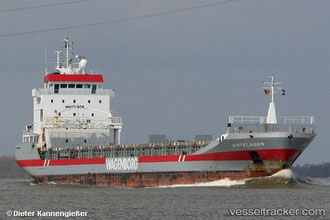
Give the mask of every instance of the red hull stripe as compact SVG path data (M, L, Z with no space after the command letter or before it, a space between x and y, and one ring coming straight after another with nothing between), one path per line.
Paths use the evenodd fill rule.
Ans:
M92 165L101 164L105 164L105 158L93 158L87 159L89 158L84 158L82 159L72 159L52 160L48 160L50 161L48 166L56 166L75 165L83 165L94 164ZM42 166L47 165L44 160L36 159L32 160L20 160L16 161L19 166L23 167L38 166Z
M141 163L164 162L180 162L199 161L228 161L251 160L250 151L233 151L229 152L223 152L211 153L195 155L185 155L184 160L183 160L183 156L178 155L158 156L140 156L138 160L140 164ZM106 161L105 158L92 158L88 159L84 158L82 159L70 159L54 160L50 160L49 164L44 161L39 159L31 160L17 160L18 165L22 167L26 167L43 166L59 166L72 165L105 164ZM301 151L294 149L273 149L271 150L257 150L259 155L262 160L292 160L296 158Z
M77 74L49 74L44 77L44 82L54 81L57 82L103 82L103 76L101 75L91 75L85 74L87 75Z

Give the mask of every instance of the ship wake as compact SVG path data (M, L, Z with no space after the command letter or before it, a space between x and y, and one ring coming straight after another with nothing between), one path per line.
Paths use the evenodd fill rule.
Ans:
M231 180L227 178L223 179L218 180L203 183L187 184L179 184L164 186L159 186L159 188L168 188L185 187L230 187L244 185L246 180Z
M190 184L181 184L165 186L160 186L160 188L164 188L187 187L213 187L236 188L296 188L314 185L317 186L330 186L330 178L318 178L302 177L298 177L292 170L288 169L284 169L270 176L264 177L249 178L240 180L231 180L227 178L219 180L202 183Z
M299 178L297 178L293 171L289 169L284 169L270 176L264 177L259 177L246 179L244 187L249 188L280 188L295 187L299 185Z
M292 170L288 169L284 169L276 173L271 176L266 177L256 178L247 179L244 186L247 187L273 188L290 187L305 187L309 185L310 186L330 186L330 178L321 178L303 177L297 176Z

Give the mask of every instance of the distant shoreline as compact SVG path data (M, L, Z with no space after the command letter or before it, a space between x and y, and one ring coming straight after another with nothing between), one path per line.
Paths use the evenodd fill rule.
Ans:
M0 157L0 179L31 179L31 178L22 168L18 166L15 160L14 156L2 156L4 157Z
M0 157L0 179L31 179L31 178L22 168L18 166L13 156L4 156ZM325 178L330 177L330 162L322 162L324 163L316 164L310 164L298 165L291 167L291 170L297 175L303 177L308 177Z
M306 177L322 178L326 178L330 177L330 162L322 162L324 163L316 164L310 164L298 165L291 167L291 169L297 176Z

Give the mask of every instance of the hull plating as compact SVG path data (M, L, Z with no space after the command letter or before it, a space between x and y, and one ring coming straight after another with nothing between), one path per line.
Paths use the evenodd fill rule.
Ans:
M313 136L290 140L286 137L270 140L269 138L259 139L227 140L221 143L212 143L193 154L182 155L147 156L108 158L92 158L44 160L25 153L37 151L36 147L32 150L31 146L21 146L16 148L16 157L18 165L22 167L38 182L48 182L82 184L92 184L125 187L137 187L179 184L192 184L218 180L223 178L238 179L271 175L279 170L290 167L312 140ZM259 146L250 145L248 141L265 143ZM239 145L236 143L248 143Z
M281 169L272 169L274 170L262 171L229 171L225 172L221 171L199 172L170 172L148 173L131 173L111 174L107 173L99 174L64 175L59 175L39 176L33 177L36 182L43 183L51 182L63 184L77 184L100 185L118 187L151 187L181 184L193 184L214 181L226 178L237 180L246 178L268 176L277 172Z

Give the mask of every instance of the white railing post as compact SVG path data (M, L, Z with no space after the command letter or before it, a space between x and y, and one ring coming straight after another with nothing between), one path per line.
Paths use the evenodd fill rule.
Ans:
M307 124L314 124L314 117L310 116L281 116L283 117L278 117L278 124L302 124L300 125ZM229 123L237 123L262 124L266 123L266 117L254 116L229 116Z

